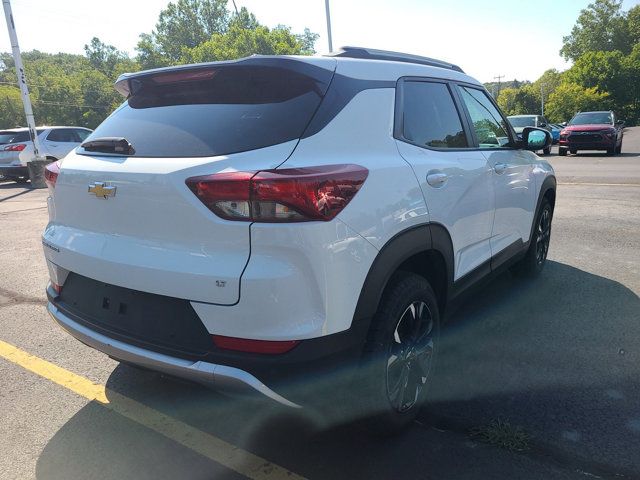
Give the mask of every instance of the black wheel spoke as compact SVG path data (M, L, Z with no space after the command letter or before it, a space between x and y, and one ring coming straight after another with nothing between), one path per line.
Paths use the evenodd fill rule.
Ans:
M397 323L393 335L393 340L387 360L387 391L390 403L398 412L403 412L413 407L417 401L429 375L433 356L434 346L433 334L434 326L434 321L428 306L423 301L415 301L407 306Z

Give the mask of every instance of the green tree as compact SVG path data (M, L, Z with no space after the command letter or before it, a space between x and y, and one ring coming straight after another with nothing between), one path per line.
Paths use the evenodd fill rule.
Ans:
M637 5L628 11L626 16L627 22L627 33L629 42L634 46L640 43L640 5Z
M90 64L97 70L103 73L108 77L112 78L119 63L125 63L131 66L131 68L135 68L133 63L127 54L120 51L112 45L108 45L101 41L98 37L93 37L88 45L84 45L84 51Z
M179 0L175 3L171 2L161 11L154 30L149 34L142 34L137 47L139 54L139 61L144 68L166 65L179 62L182 56L183 49L193 48L207 41L215 34L225 33L229 25L229 12L226 7L227 0Z
M577 111L604 110L609 109L610 105L609 93L604 92L599 92L597 88L586 88L574 83L566 82L562 84L550 95L545 108L545 114L550 121L556 123L567 121L573 117Z
M183 49L183 55L181 59L184 63L192 63L232 59L248 56L252 54L280 55L287 55L300 54L304 48L304 43L300 38L292 34L288 27L281 26L271 29L264 26L259 26L252 30L245 29L238 25L232 24L227 32L222 34L214 34L210 40L192 49Z
M608 51L619 50L626 54L630 52L632 46L629 40L627 17L622 11L622 0L594 0L586 9L582 10L570 34L563 38L563 46L559 53L567 60L576 60L586 52L595 51Z
M532 84L527 84L519 88L506 88L501 90L497 100L498 105L507 115L530 114L538 113L540 110L540 95Z
M26 124L22 102L19 88L16 86L0 85L0 128L4 129Z
M175 3L171 3L161 12L155 31L141 35L137 47L138 54L137 61L142 68L151 68L184 63L230 59L256 54L300 54L307 55L315 53L314 45L318 35L306 28L302 34L294 34L289 27L279 25L272 29L262 26L254 15L243 7L236 13L229 12L226 8L227 0L179 0Z

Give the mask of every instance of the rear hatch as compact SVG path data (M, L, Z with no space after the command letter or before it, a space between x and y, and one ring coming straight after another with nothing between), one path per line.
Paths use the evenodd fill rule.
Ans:
M16 165L20 164L20 154L31 142L31 141L28 129L22 129L18 130L8 130L0 131L0 165ZM42 133L44 129L37 129L36 131L39 136Z
M185 184L185 180L194 176L240 171L252 172L276 167L289 157L325 94L335 67L335 59L298 59L286 57L252 57L244 60L158 70L123 76L117 83L118 90L128 95L127 101L99 126L83 145L125 141L132 146L122 154L108 153L110 148L79 148L64 159L53 192L50 208L50 222L44 233L45 254L50 262L62 268L102 282L135 290L196 301L227 305L239 302L240 278L250 255L250 223L224 220L212 213Z

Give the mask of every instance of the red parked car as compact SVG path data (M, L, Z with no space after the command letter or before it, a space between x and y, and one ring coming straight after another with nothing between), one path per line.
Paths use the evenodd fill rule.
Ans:
M559 155L564 156L569 152L574 154L581 150L606 150L608 155L613 155L621 153L623 136L624 122L616 119L613 111L595 111L593 112L578 112L564 129L560 132L559 145Z

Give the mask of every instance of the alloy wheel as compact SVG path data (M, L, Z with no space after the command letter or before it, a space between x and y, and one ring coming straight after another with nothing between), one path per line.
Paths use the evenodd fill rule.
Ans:
M437 330L433 317L426 303L422 301L414 301L404 311L397 323L393 335L393 341L390 347L387 359L387 392L388 398L393 408L400 413L406 412L416 405L429 377L435 354L435 345Z
M551 222L551 215L550 210L547 206L541 213L537 228L536 245L536 261L538 265L542 265L545 261L547 257L550 242Z

